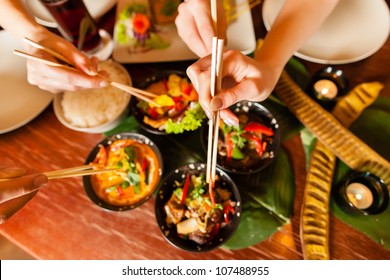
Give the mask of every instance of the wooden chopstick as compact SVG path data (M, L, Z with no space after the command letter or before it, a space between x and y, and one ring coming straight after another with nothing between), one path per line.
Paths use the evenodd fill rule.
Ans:
M53 50L45 47L27 38L22 39L30 45L45 51L64 62L68 64L67 65L57 62L52 61L38 57L28 53L19 50L15 50L12 52L16 55L36 61L50 66L63 68L68 70L79 71L78 69L73 66L71 62L62 55ZM136 97L154 105L156 107L161 107L161 105L156 102L152 99L158 96L156 94L139 89L123 84L116 82L112 81L105 76L99 75L101 77L107 80L111 85Z
M13 54L26 58L42 63L50 66L62 68L75 71L80 71L72 66L70 66L56 62L44 59L22 51L18 50L14 50L13 53Z
M108 172L112 172L118 170L118 168L106 168L108 169L84 170L83 171L67 172L54 174L42 173L47 176L49 180L56 179L67 178L74 177L85 176L90 175L103 173Z
M213 97L221 89L222 79L222 59L224 43L224 40L218 38L218 31L217 6L215 0L211 0L211 15L217 37L212 38L211 70L210 92ZM213 189L216 177L217 154L218 148L219 125L220 123L220 115L219 111L209 120L209 128L208 143L207 158L206 181L209 185L209 189L212 190Z
M75 177L84 176L103 173L108 172L112 172L117 170L120 168L112 168L96 169L92 169L99 166L94 164L88 164L90 165L86 165L69 168L57 170L50 171L42 173L43 174L47 176L49 180L56 179ZM8 178L6 179L0 179L0 182L9 181L9 180L18 179L16 178Z

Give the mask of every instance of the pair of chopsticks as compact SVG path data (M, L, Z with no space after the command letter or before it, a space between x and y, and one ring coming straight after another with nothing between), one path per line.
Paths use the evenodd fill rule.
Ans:
M56 179L85 176L103 173L118 170L118 168L94 169L99 167L98 165L88 164L89 165L85 165L69 168L51 171L42 173L43 174L47 176L49 180ZM0 179L0 182L12 180L17 178L11 178L9 179Z
M12 52L16 55L36 61L50 66L57 67L74 71L81 71L76 69L72 63L66 58L61 54L51 49L41 45L28 38L24 38L23 41L28 44L34 47L42 50L50 54L61 61L56 62L44 59L19 50L15 50ZM152 99L157 97L157 95L153 93L136 88L116 82L110 80L106 77L99 75L103 78L107 80L113 86L134 96L147 102L152 104L157 107L161 107L162 106Z
M211 68L211 78L210 87L211 95L214 97L217 92L221 89L222 79L222 59L224 44L224 40L219 38L218 37L217 29L218 24L217 19L217 7L216 0L211 0L211 14L214 26L217 36L212 38ZM213 191L216 178L217 150L218 152L218 140L220 120L220 115L219 110L209 121L208 141L207 158L206 181L209 185L209 190L211 201L215 206Z
M237 3L233 0L234 4L231 3L225 4L230 6L228 7L223 7L225 8L227 12L226 16L228 22L231 22L238 18L241 15L249 11L254 7L262 3L262 0L242 0L238 3Z

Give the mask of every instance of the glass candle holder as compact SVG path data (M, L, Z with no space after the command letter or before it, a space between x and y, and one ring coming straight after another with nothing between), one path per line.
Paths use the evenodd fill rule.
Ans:
M368 172L353 172L345 178L337 189L335 196L336 201L342 209L350 213L367 215L378 214L386 210L389 204L389 193L386 184L378 177Z
M93 19L89 13L83 1L81 0L39 0L48 10L58 24L58 29L64 38L73 43L78 49L88 53L92 53L98 50L101 46L102 41L97 27Z
M348 81L341 69L340 70L329 66L320 70L314 74L309 84L307 92L314 99L318 102L325 107L333 106L339 98L346 94L348 87Z

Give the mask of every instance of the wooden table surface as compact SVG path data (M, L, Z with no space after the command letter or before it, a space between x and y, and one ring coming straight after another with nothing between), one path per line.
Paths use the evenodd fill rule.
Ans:
M305 161L299 138L296 137L283 144L294 157L294 170L296 187L294 211L290 224L282 228L266 240L246 249L232 251L220 248L207 253L189 253L173 247L165 241L158 228L154 215L154 197L136 210L121 213L104 211L91 202L84 191L81 178L53 180L44 188L20 211L4 224L0 226L0 233L38 259L207 259L303 259L299 233L299 216L305 181ZM82 165L92 147L103 138L103 134L88 134L71 130L63 126L54 115L51 105L44 112L28 124L14 131L0 135L0 153L3 166L19 166L44 171ZM330 217L330 251L331 259L390 259L390 251L385 250L378 244L333 216ZM379 81L385 85L382 95L390 97L390 39L385 45L371 57L355 63L337 66L349 77L352 86L362 82ZM169 64L125 65L136 83L151 69L172 67L184 69L191 62L182 62ZM257 37L261 37L266 33L261 18L261 5L252 10ZM325 65L301 61L312 73Z

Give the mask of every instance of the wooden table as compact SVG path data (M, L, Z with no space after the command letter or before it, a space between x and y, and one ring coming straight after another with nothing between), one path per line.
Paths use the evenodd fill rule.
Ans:
M197 259L303 259L299 233L299 216L305 181L305 166L304 155L299 138L296 137L283 144L293 156L296 188L294 211L290 224L282 228L265 241L245 249L232 251L219 249L206 253L189 253L173 247L165 241L159 230L154 217L154 198L135 210L121 213L103 211L90 201L83 189L82 179L78 178L56 180L52 181L36 195L37 196L7 222L0 226L0 233L38 259ZM100 134L87 134L71 130L63 126L54 115L51 105L39 117L23 127L0 136L0 153L3 166L18 166L43 171L81 165L84 161L92 147L104 137ZM385 250L378 244L331 215L330 224L330 254L332 259L390 259L390 251ZM364 82L377 80L386 85L382 93L390 98L390 79L389 75L390 55L390 39L383 48L372 56L359 62L337 66L349 76L352 86ZM184 69L190 62L168 64L126 65L136 83L154 67L159 68L168 67ZM261 5L253 10L257 38L266 34L261 19ZM312 73L325 65L301 61Z

